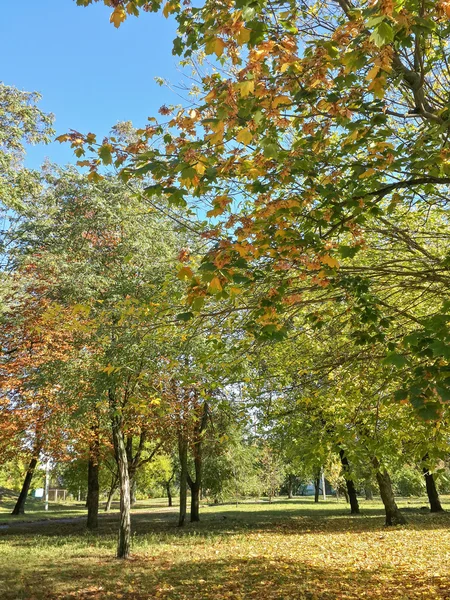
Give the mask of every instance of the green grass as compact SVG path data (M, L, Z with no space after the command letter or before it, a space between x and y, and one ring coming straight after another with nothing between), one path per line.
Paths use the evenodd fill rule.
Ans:
M159 501L141 502L133 515L133 557L128 562L114 559L116 541L117 513L101 518L98 534L87 533L82 519L66 525L49 520L46 524L12 524L0 532L0 599L5 600L104 599L145 600L160 598L189 600L261 598L265 600L302 599L419 599L450 598L449 558L450 554L450 514L432 515L421 512L420 507L427 504L424 499L399 500L409 520L408 526L392 529L385 528L382 507L379 502L361 502L363 515L350 518L347 506L334 500L316 505L308 497L289 501L265 502L202 508L202 522L180 529L176 527L176 509L169 510ZM62 508L51 512L51 518L66 513ZM444 498L445 507L450 510L450 498ZM75 515L83 508L74 505Z

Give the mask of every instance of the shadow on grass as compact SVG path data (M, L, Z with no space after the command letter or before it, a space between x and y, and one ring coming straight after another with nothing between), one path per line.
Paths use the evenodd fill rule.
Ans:
M225 559L213 559L198 561L186 560L177 564L162 557L153 560L141 558L125 562L114 560L90 561L86 559L44 561L38 571L25 573L13 565L6 565L2 572L2 582L9 581L8 586L0 584L0 597L4 600L67 600L71 598L82 600L102 600L108 598L128 600L147 600L158 598L169 600L200 600L226 598L234 600L252 598L268 600L307 599L311 600L364 599L422 599L445 598L450 586L450 576L434 577L384 568L374 570L341 568L320 568L289 559L271 560L265 557Z
M132 516L132 526L133 536L137 544L149 538L167 542L184 540L187 545L193 537L202 538L239 536L248 533L270 533L280 535L295 535L299 536L314 533L329 535L375 531L385 531L384 520L384 511L378 507L365 507L361 515L351 516L345 506L322 509L310 509L302 503L300 507L285 510L272 507L265 510L232 510L228 507L222 510L217 507L213 512L207 511L203 514L199 523L187 523L184 528L177 527L177 509L162 509L152 512L137 511ZM48 545L59 546L70 538L82 544L88 539L95 539L95 545L104 547L110 546L117 533L119 514L113 513L108 515L103 514L99 520L99 529L94 533L86 532L86 518L69 519L36 523L9 523L7 529L1 531L2 537L15 546L33 546L38 538L45 537ZM407 514L408 522L407 528L417 530L450 529L450 513L431 514L422 513L419 508L411 508Z

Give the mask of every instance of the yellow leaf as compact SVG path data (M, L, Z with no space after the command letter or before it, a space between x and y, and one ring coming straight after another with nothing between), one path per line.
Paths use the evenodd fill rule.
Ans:
M328 265L331 268L339 268L339 262L334 258L329 255L325 255L321 257L320 256L320 261L324 264Z
M203 163L199 162L197 162L193 167L199 175L203 175L206 169L206 167Z
M216 275L211 281L208 286L208 290L213 293L218 293L222 291L222 286L218 277Z
M378 74L380 70L380 66L378 65L374 65L368 72L366 76L366 80L368 81L372 81Z
M253 80L247 80L237 84L239 90L242 97L247 97L249 94L254 93L254 89L255 85Z
M126 20L127 16L123 6L119 5L117 6L116 6L113 12L110 17L110 22L113 23L116 28L119 28L122 22Z
M213 38L209 40L206 44L205 49L206 55L215 53L218 58L223 54L223 51L226 45L224 41L221 38L217 37L218 38Z
M162 12L165 17L168 18L171 13L175 10L175 4L171 3L172 2L167 2L164 7Z
M250 40L250 30L244 27L243 27L236 36L236 39L240 46L246 43Z
M275 108L281 105L291 104L292 100L289 96L283 95L274 98L272 105Z
M248 144L252 141L253 136L249 129L247 128L246 128L239 131L236 137L236 140L244 144Z
M186 266L185 266L180 269L180 270L177 275L178 278L182 280L187 279L191 279L193 276L193 272L191 268Z
M209 103L216 97L215 90L211 90L206 96L204 99L205 102L208 103Z
M370 177L376 173L376 170L372 168L370 168L363 173L359 175L360 180L361 179Z
M207 211L206 215L207 217L211 217L218 216L224 213L225 209L223 207L217 206L212 209Z

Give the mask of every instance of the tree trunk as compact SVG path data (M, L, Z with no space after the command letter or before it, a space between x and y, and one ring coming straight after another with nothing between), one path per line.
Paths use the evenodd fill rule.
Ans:
M19 496L13 510L11 514L16 516L25 513L25 505L31 483L33 476L38 460L37 456L33 456L31 460L28 467L22 488Z
M98 528L99 491L99 445L98 428L93 428L94 439L91 441L89 449L88 476L87 509L88 507L87 524L87 528L93 530Z
M200 487L197 481L193 482L191 479L190 485L191 497L191 501L190 522L200 522L199 509L199 505Z
M429 471L428 467L423 467L423 471L425 479L426 484L426 488L430 506L430 510L432 513L443 512L444 510L441 505L434 478L433 474Z
M117 407L113 392L110 391L110 405L112 412L112 427L115 452L118 468L120 492L120 518L119 533L117 551L117 557L125 559L129 557L130 551L131 537L130 486L126 448L122 428L122 419L117 413Z
M206 427L208 412L208 406L205 401L202 408L202 415L195 428L194 433L193 453L194 459L195 481L188 474L187 479L191 493L191 503L190 522L200 522L199 509L200 492L202 484L202 435Z
M115 492L116 492L118 484L118 475L113 475L112 477L110 489L108 495L107 501L105 505L105 512L109 512L111 508L112 500Z
M373 460L373 466L377 469L376 476L380 491L381 498L383 502L385 509L386 518L385 522L386 526L398 525L405 524L407 521L396 505L390 477L386 469L381 470L379 462L375 457Z
M179 449L180 471L180 495L179 518L178 524L180 527L184 525L186 516L187 508L187 487L188 485L187 480L188 476L187 463L187 441L183 439L179 439Z
M137 484L136 477L134 476L130 481L130 503L132 507L136 502L136 500Z
M319 470L318 474L314 481L315 493L315 495L314 502L317 503L319 502L320 486L320 479L321 471Z
M171 507L172 507L172 499L171 486L170 481L167 481L166 484L166 489L168 501L168 506Z
M368 500L373 500L373 492L372 487L370 483L366 483L365 487L364 485L365 499Z
M360 512L356 489L355 488L354 483L350 476L350 466L344 450L341 448L339 452L340 457L346 483L347 490L350 503L351 510L351 514L359 514Z
M292 475L288 475L288 499L292 499L293 497L293 480L294 476Z

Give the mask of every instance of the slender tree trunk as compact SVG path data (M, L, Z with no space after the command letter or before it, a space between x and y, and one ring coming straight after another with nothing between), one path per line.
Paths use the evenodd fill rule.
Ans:
M196 522L200 521L199 509L200 503L200 492L202 485L202 435L206 427L208 412L208 407L206 401L201 409L202 415L194 430L194 438L193 451L194 459L195 481L188 474L187 479L191 493L191 503L190 522Z
M359 514L360 512L356 489L350 475L350 466L344 450L341 448L339 452L340 458L344 473L348 495L350 503L351 510L351 514Z
M385 522L386 526L405 524L407 522L405 518L398 508L397 504L396 504L391 481L389 474L386 469L380 469L380 465L378 460L374 457L373 464L376 470L376 476L380 491L381 498L383 502L385 509L386 518Z
M136 502L137 483L135 473L134 475L130 480L130 505L133 506Z
M366 500L373 500L373 492L372 487L370 483L366 483L364 487L365 497Z
M293 480L294 476L290 474L289 476L288 474L288 499L292 499L293 497Z
M118 475L113 475L112 477L111 484L108 495L107 501L105 505L105 512L109 512L111 508L112 500L115 492L116 492L118 485Z
M93 427L93 439L90 444L89 451L88 474L88 481L87 504L88 511L87 520L87 528L93 530L98 528L99 493L99 446L98 427Z
M167 481L166 484L166 489L168 501L168 506L171 507L172 507L173 502L172 501L171 485L170 481Z
M120 519L117 552L117 558L129 558L131 541L131 517L130 494L130 487L127 454L122 427L122 418L118 410L118 404L116 399L114 390L110 389L108 393L111 413L111 421L115 453L118 469L120 492Z
M315 493L315 495L314 502L317 503L319 502L320 486L320 479L321 471L320 469L314 481Z
M37 456L33 456L29 464L21 491L13 510L11 514L16 516L25 513L25 505L31 483L38 460Z
M181 438L179 440L179 449L180 471L180 495L179 518L178 524L180 527L184 525L187 511L187 488L188 484L187 451L187 441Z

